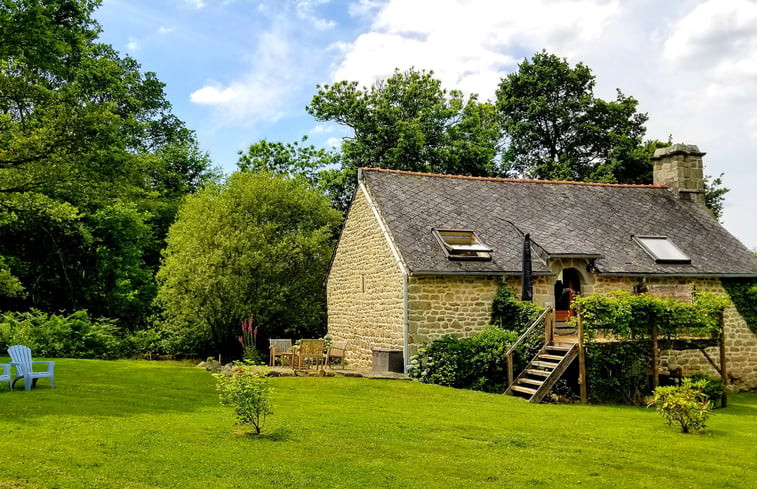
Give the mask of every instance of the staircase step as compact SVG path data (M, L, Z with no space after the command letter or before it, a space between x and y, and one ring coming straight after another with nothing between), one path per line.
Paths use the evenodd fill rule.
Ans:
M560 361L564 358L564 355L539 354L538 357L540 359L550 360L559 362Z
M551 350L561 351L568 352L572 347L572 345L554 344L552 345L547 345L544 349Z
M551 373L550 371L534 369L528 369L524 371L530 375L546 377L548 377Z
M536 360L531 362L531 365L545 368L549 368L554 369L559 364L555 363Z
M537 389L534 389L517 385L512 385L510 390L520 392L532 395L537 392Z
M544 380L533 379L526 377L522 377L518 379L519 384L520 383L531 384L531 385L540 386L543 384Z

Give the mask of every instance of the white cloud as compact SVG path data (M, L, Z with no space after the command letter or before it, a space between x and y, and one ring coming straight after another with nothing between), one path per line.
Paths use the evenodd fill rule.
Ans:
M360 35L353 42L343 46L344 56L333 72L333 80L349 79L358 80L366 85L390 75L396 67L402 70L412 67L432 69L446 85L491 97L502 73L513 68L525 49L528 55L541 48L560 47L563 54L569 54L571 49L597 41L604 32L608 24L620 11L619 1L589 0L569 1L563 0L551 1L543 0L519 3L478 0L459 1L451 0L421 0L412 2L393 0L385 4L377 14L370 31ZM355 8L355 12L376 7L372 2L364 2Z
M175 31L175 28L168 27L164 26L160 26L158 29L157 33L163 35L171 33Z
M341 149L343 139L338 137L329 137L325 142L325 147L330 148L337 149L337 150Z
M195 9L200 9L205 8L206 4L204 0L183 0L185 4Z
M127 51L132 52L138 51L141 47L140 43L139 42L135 37L131 36L128 39L127 46L126 44Z
M315 14L315 9L319 6L327 3L331 0L299 0L295 7L295 11L298 18L311 24L316 30L323 31L331 29L336 25L336 22L332 20L319 17Z
M311 133L309 134L318 134L333 133L336 129L334 125L320 124L318 124L312 128L309 132Z
M270 123L280 119L291 102L294 94L304 83L317 57L308 47L295 45L291 34L292 24L274 20L270 29L259 35L254 50L243 58L249 60L250 67L247 72L226 83L210 80L204 86L190 94L190 100L197 104L212 106L218 122L222 125L240 124L247 126L263 122Z

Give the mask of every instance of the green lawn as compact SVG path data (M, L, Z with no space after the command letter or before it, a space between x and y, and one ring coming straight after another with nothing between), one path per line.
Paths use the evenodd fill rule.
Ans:
M757 394L732 395L727 410L717 410L704 434L684 435L665 425L653 410L641 408L568 405L531 405L514 398L398 381L345 378L273 378L275 415L269 420L267 437L244 436L233 424L230 409L218 405L212 377L202 370L178 364L132 361L57 360L55 390L43 380L32 392L0 390L0 488L126 488L369 487L599 487L700 488L753 487L757 484Z

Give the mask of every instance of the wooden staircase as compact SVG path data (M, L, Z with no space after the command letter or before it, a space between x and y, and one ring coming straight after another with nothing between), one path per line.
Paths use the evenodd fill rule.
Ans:
M545 345L524 370L507 389L506 394L522 397L533 403L538 403L547 395L554 384L563 374L578 355L578 344L551 342Z

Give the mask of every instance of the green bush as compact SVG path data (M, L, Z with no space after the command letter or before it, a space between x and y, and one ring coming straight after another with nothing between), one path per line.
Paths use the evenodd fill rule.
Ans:
M651 344L645 340L628 341L607 343L587 343L585 348L586 358L586 370L590 396L593 402L612 402L639 405L643 404L645 396L651 392L651 386L649 380L649 370L652 361Z
M412 377L426 383L491 392L503 392L507 384L507 362L505 352L518 336L515 332L504 330L496 326L489 325L481 332L469 338L459 338L449 335L432 342L411 358L408 374Z
M501 285L496 292L492 305L492 314L491 323L505 330L517 331L520 334L526 330L541 313L544 308L532 302L526 302L518 300L514 291L506 285Z
M713 408L720 407L723 395L726 391L725 385L720 379L714 379L703 373L696 373L690 376L690 379L694 382L705 381L703 393L712 404Z
M10 345L19 344L29 346L36 356L51 357L90 358L109 359L123 357L129 352L128 343L124 341L119 328L113 320L105 319L93 319L89 317L87 311L79 310L67 316L45 313L35 309L25 312L7 312L0 315L0 351L5 351Z
M654 406L659 414L664 417L669 425L679 424L683 433L687 433L705 428L706 422L712 412L712 406L704 391L708 381L704 379L696 381L685 377L680 386L666 386L656 388L652 397L647 401L648 406Z
M265 424L268 415L273 413L270 400L270 385L265 371L255 370L239 367L234 369L230 377L223 374L213 374L217 381L217 388L220 393L220 400L222 405L233 406L238 424L252 426L256 434L260 434Z

